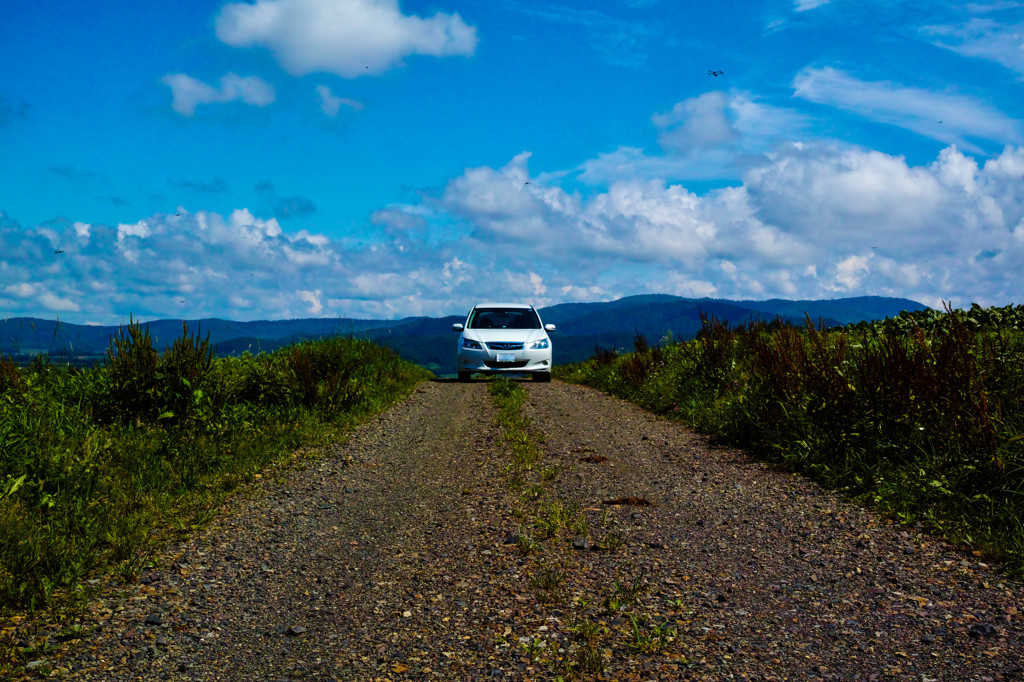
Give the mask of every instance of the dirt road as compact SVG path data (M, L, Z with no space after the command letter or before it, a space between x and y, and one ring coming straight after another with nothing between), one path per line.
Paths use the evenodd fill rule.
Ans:
M38 660L29 675L56 669L64 679L274 680L551 679L555 676L628 680L707 679L1024 680L1024 654L1020 629L1021 590L996 571L911 528L895 527L798 477L773 470L735 451L713 447L686 428L594 391L564 384L523 384L531 396L526 409L545 459L530 475L543 484L512 490L507 456L485 383L432 382L302 471L264 482L232 504L214 527L172 551L122 599L98 604L84 624L89 632L78 645ZM558 509L579 513L546 540L535 522Z

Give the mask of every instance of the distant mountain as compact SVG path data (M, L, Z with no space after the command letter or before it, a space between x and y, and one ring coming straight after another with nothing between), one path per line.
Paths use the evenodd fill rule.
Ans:
M182 334L183 323L188 325L189 333L208 338L215 347L237 347L243 338L255 343L254 348L260 348L263 342L280 341L275 347L305 339L339 335L359 334L404 324L418 318L408 318L404 320L369 320L338 318L320 318L241 322L212 318L185 320L159 320L145 323L157 348L164 349ZM111 338L118 330L119 326L80 325L36 318L9 318L0 322L0 352L10 354L35 354L40 352L59 355L103 354L109 346Z
M652 343L658 343L668 335L685 341L694 337L701 327L700 312L736 324L778 319L802 325L806 315L829 326L894 317L900 312L927 309L922 304L904 298L864 297L829 300L801 300L735 301L716 299L691 299L667 295L657 294L628 297L608 302L558 304L539 310L544 322L558 325L553 338L556 363L571 363L590 357L596 345L629 350L636 333L641 333ZM363 336L395 350L403 356L440 374L454 374L455 335L451 330L452 324L465 321L465 314L437 318L415 317L393 320L326 318L241 322L213 318L187 321L190 333L208 336L217 355L268 352L304 340L340 335ZM0 353L10 354L22 361L40 353L82 364L91 364L102 360L118 327L79 325L35 318L11 318L0 322ZM182 332L182 320L160 320L146 323L158 349L167 348Z
M828 319L834 320L843 325L864 321L870 321L895 316L902 310L913 311L926 309L926 306L909 299L868 296L829 300L794 300L771 299L764 301L736 301L737 305L771 315L779 315L796 317L803 321L806 312L816 324L819 318L825 318L828 326Z

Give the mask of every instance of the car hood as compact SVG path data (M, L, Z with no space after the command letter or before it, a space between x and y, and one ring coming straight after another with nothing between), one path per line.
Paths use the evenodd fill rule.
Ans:
M468 329L463 332L463 337L487 343L490 342L520 342L524 343L548 337L544 329Z

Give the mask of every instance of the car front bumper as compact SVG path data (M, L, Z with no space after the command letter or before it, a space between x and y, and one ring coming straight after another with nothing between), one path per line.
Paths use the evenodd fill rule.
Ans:
M552 355L550 349L534 350L518 350L506 352L498 352L488 349L461 349L458 354L458 371L476 373L501 373L550 372L552 365Z

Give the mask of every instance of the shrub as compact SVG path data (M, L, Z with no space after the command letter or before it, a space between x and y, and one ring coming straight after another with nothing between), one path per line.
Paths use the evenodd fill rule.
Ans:
M191 336L187 324L183 322L182 335L174 340L173 344L166 350L157 363L157 375L160 381L159 399L160 415L178 422L186 419L199 408L203 397L204 381L210 369L212 361L212 351L208 338L201 339L199 333Z
M131 320L126 330L123 326L113 337L105 359L106 377L108 384L103 409L99 416L105 420L125 422L154 419L158 416L157 407L158 398L156 394L159 357L151 338L148 326L142 328L138 322Z

